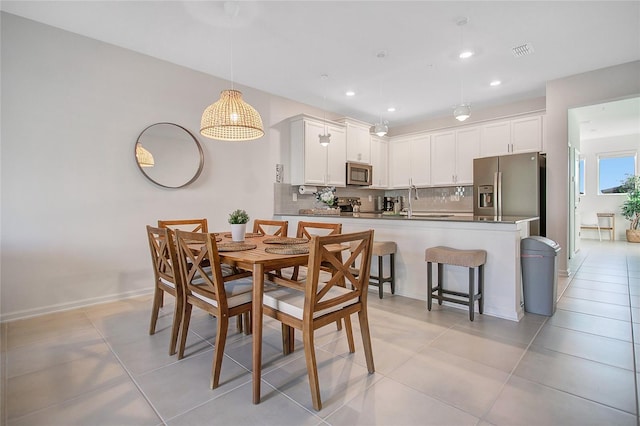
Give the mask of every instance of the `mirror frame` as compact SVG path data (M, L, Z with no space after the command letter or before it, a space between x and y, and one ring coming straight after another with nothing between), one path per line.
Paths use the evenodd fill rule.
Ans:
M136 165L142 174L150 181L156 185L165 188L173 189L182 188L194 182L200 175L203 169L204 163L204 158L202 146L194 135L189 130L182 126L174 123L166 122L159 122L147 126L139 135L134 144L134 157ZM198 150L199 156L199 165L192 178L182 185L172 186L163 184L157 181L147 174L144 169L139 163L136 156L136 148L139 142L142 146L141 139L147 130L158 125L169 125L174 126L184 131L193 141Z

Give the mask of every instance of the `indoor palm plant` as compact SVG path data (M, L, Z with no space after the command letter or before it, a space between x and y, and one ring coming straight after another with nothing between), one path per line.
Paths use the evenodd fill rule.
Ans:
M640 231L638 228L640 224L640 176L635 175L627 177L627 178L620 187L621 191L627 193L627 198L622 205L621 210L623 216L631 222L628 230L626 230L627 241L632 242L640 242Z
M231 226L232 241L244 241L245 236L246 232L246 225L249 220L249 216L246 211L241 209L238 209L229 214L229 218L228 221Z

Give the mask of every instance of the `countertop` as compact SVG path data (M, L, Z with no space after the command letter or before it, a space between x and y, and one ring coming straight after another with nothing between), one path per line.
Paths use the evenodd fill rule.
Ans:
M472 222L485 223L505 223L512 224L537 220L539 217L513 216L475 216L467 214L444 213L432 212L417 212L410 218L405 214L384 214L377 212L362 212L358 213L346 212L341 212L340 215L317 215L308 213L290 214L279 214L283 216L331 217L333 217L388 220L403 221L432 221L463 222L468 223Z

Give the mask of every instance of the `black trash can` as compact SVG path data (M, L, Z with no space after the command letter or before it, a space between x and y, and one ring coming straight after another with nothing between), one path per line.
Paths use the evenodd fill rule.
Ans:
M560 250L559 244L548 238L537 236L521 239L521 259L524 305L525 312L549 316L553 315L556 310L558 265L557 254Z

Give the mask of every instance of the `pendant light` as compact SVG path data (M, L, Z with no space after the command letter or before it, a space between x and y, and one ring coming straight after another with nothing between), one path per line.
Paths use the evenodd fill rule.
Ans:
M380 110L380 116L379 122L370 127L370 133L381 137L386 135L388 131L388 121L382 121L382 110ZM380 68L380 72L379 95L382 103L382 65ZM385 50L378 52L376 56L381 60L385 58L387 54Z
M321 146L325 147L329 146L331 134L328 133L328 127L326 119L326 92L328 76L327 74L322 74L321 79L325 82L324 86L323 104L324 126L324 134L319 134L319 142Z
M224 5L225 11L232 20L230 31L231 71L231 90L222 90L219 100L206 108L202 116L200 133L206 137L219 140L232 141L245 141L254 140L264 135L263 124L259 113L250 105L243 100L241 92L234 89L233 79L233 19L237 16L239 9L237 2L226 2Z
M471 111L470 104L464 102L464 96L463 69L461 64L460 76L461 98L461 103L455 107L454 112L454 116L458 121L462 122L469 118ZM463 60L469 58L473 54L470 52L462 52L462 48L464 47L463 31L463 27L468 23L468 18L463 18L456 23L460 27L461 37L461 48L460 59Z

